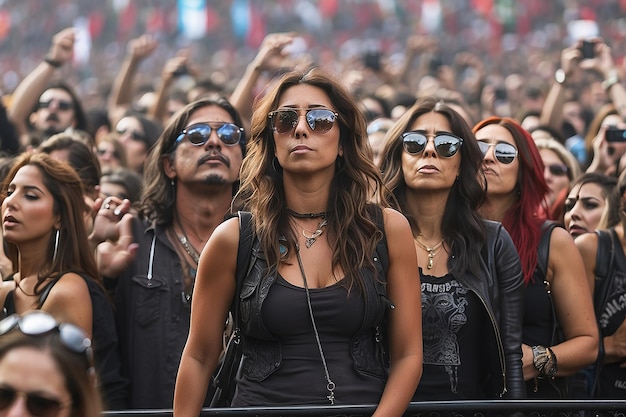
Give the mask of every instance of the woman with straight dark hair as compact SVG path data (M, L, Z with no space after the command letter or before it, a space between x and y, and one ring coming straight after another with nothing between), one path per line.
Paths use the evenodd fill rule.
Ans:
M422 323L424 346L424 372L413 401L500 398L524 398L521 363L521 347L522 278L518 255L507 231L499 223L482 220L477 211L485 195L484 178L481 171L482 154L468 124L459 114L444 102L433 97L424 97L408 110L388 132L381 162L384 182L396 207L409 219L413 234L413 249L417 252L422 290Z

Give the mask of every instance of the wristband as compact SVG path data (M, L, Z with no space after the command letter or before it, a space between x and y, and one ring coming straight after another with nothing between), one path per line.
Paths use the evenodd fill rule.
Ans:
M610 90L609 89L620 81L618 76L617 71L613 70L609 75L601 84L602 88L606 91Z
M63 63L57 60L55 60L47 56L46 56L43 61L44 62L51 66L55 68L57 68L61 67Z

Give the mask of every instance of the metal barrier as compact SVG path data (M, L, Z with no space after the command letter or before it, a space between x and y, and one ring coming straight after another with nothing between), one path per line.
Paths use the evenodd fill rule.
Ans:
M404 416L434 417L445 416L451 413L457 413L464 416L473 416L477 417L496 412L500 415L509 415L517 413L531 417L554 416L589 416L626 417L626 399L622 400L495 400L483 401L445 401L413 402L409 406ZM204 408L199 416L258 417L262 416L275 417L307 416L314 417L360 417L371 416L375 409L375 405L354 405L350 406L297 406L275 407L227 408ZM103 414L108 417L172 417L172 410L126 410L122 411L110 411Z

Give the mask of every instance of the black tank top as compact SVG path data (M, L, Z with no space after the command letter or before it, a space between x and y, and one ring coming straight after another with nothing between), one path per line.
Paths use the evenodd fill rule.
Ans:
M262 308L262 317L266 327L277 339L281 346L282 366L260 383L240 377L232 406L238 407L260 405L272 406L306 404L328 405L325 374L312 325L307 303L305 290L289 283L279 276L271 288ZM375 404L379 402L385 384L384 380L371 376L360 375L354 369L350 349L351 337L359 331L363 321L364 301L358 289L353 288L349 294L339 283L322 289L310 289L312 309L331 380L336 384L335 399L337 405L356 404Z

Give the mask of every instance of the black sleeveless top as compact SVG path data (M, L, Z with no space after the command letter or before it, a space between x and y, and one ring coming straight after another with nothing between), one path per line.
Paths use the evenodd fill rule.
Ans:
M307 404L328 405L325 373L312 324L304 288L295 286L278 276L262 306L262 319L268 330L280 342L282 361L281 367L262 381L253 381L244 376L239 378L236 393L232 405L238 407L252 406L261 404L271 406ZM349 295L340 282L325 288L310 289L311 304L330 378L336 384L335 399L337 405L358 404L375 404L379 402L385 385L385 380L372 376L366 376L355 372L349 348L352 336L360 330L365 309L364 300L358 289L353 288Z

